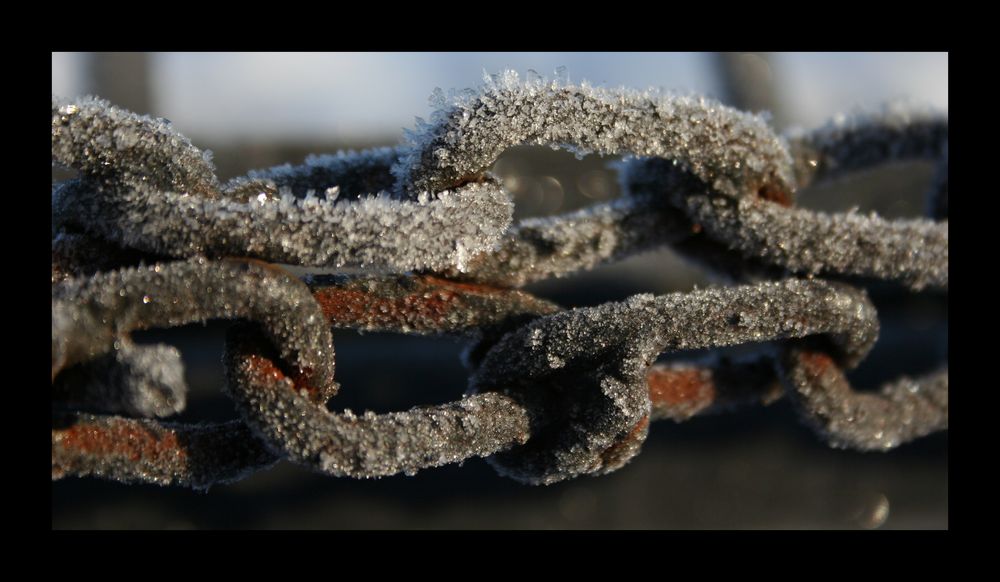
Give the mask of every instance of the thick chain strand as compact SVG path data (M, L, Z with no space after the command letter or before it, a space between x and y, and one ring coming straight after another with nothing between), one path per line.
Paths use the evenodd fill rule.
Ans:
M879 112L838 119L815 131L777 135L763 119L702 98L521 80L508 73L489 79L481 91L456 94L398 147L311 157L302 166L280 165L220 184L209 157L164 121L136 115L97 99L53 100L52 163L78 170L78 178L53 186L52 322L53 479L82 476L203 488L240 479L285 459L334 476L381 477L485 456L500 473L532 485L615 471L637 455L654 419L682 420L744 404L769 402L786 395L833 446L883 451L947 427L947 368L921 378L900 378L876 392L855 392L843 376L869 353L879 332L878 316L865 292L847 284L876 279L911 290L947 288L947 116L891 106ZM336 393L332 328L463 337L470 378L465 394L455 402L384 414L331 412L326 405ZM504 150L525 143L621 157L622 197L568 214L510 224L513 203L488 170ZM738 284L669 295L640 295L595 307L567 309L517 289L530 282L568 275L667 244ZM892 220L854 214L827 214L794 207L796 189L867 168L907 159L928 159L939 164L927 203L932 219ZM240 320L227 334L225 392L235 400L241 418L226 423L186 425L156 420L182 411L187 397L178 352L166 346L136 346L128 335L135 330L176 326L209 319ZM736 345L753 346L753 356L737 360L718 356L691 363L656 364L661 353ZM360 273L296 277L272 263L364 270Z

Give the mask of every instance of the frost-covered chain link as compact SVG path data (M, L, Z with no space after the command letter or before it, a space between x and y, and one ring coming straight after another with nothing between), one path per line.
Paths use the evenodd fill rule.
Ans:
M655 245L675 243L697 232L746 261L756 262L800 274L864 277L902 282L917 290L927 286L947 288L947 116L920 109L888 106L882 111L840 118L815 131L793 133L787 138L776 135L763 118L729 108L711 100L656 93L519 83L510 75L436 113L432 124L414 136L395 173L417 185L432 186L483 173L507 147L528 144L567 148L580 154L633 155L621 168L623 195L619 200L565 216L525 221L505 236L499 251L475 261L466 277L518 285L611 261ZM888 220L851 213L829 214L791 207L797 188L884 163L924 158L940 162L934 205L945 207L945 220Z
M392 190L388 170L398 159L398 151L388 148L316 158L299 169L280 167L219 184L208 154L194 147L165 121L136 115L90 97L67 103L52 98L52 162L80 171L81 178L55 186L52 195L54 228L90 234L128 248L171 257L208 256L243 256L312 267L381 267L400 271L461 265L467 257L489 249L511 222L512 204L495 181L485 179L434 192L406 192ZM295 195L301 182L312 180L326 185L321 190Z
M399 147L311 157L302 165L270 167L221 185L208 157L166 122L132 114L93 98L53 103L52 162L78 170L79 178L53 186L53 479L73 474L201 488L238 479L285 458L330 475L375 478L485 456L500 473L530 484L617 470L639 451L653 419L681 420L745 402L770 402L787 390L804 414L834 445L883 450L947 426L947 371L888 384L880 393L856 393L842 376L873 347L879 321L865 293L841 283L790 278L795 275L877 279L947 290L947 117L892 107L877 114L840 119L817 131L777 136L763 119L702 98L521 80L508 73L488 79L481 91L435 96L439 110ZM456 402L387 414L331 412L326 403L336 392L331 327L466 338L469 390ZM519 144L549 145L586 153L629 156L621 166L621 198L562 216L526 220L510 228L511 201L488 170L503 151ZM666 244L742 284L567 310L514 288L539 279L563 276ZM791 207L796 188L883 163L914 157L939 161L928 208L940 222L824 214ZM152 420L181 412L187 394L178 352L168 346L135 346L128 337L133 330L180 325L214 318L243 320L227 334L225 391L236 401L241 421L191 427ZM662 352L757 343L756 357L655 365ZM297 277L255 259L313 267L363 267L365 274Z
M531 483L551 483L584 474L603 474L617 469L637 453L646 436L652 405L647 371L659 354L670 351L716 347L825 334L839 349L842 363L853 364L865 356L877 337L878 323L874 310L863 293L823 282L793 280L658 296L638 294L623 302L575 309L541 319L506 335L488 352L469 383L472 393L505 393L519 402L531 413L532 437L526 445L498 454L489 460L501 473Z

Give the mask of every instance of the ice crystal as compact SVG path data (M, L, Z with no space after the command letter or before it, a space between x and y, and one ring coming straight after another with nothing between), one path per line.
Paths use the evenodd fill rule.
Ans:
M127 339L125 334L138 329L175 326L217 318L245 318L260 324L271 341L280 348L281 358L327 395L334 394L332 337L319 308L303 283L277 267L244 260L209 261L201 259L100 273L89 278L77 278L52 287L52 331L53 377L64 368L110 352Z
M878 335L878 321L874 310L864 294L847 287L815 281L789 280L752 286L710 289L684 294L635 296L623 302L572 310L540 319L504 336L487 354L469 382L472 393L496 392L510 396L531 413L532 435L527 444L489 458L501 473L526 482L547 484L588 473L604 473L615 470L637 453L645 434L631 434L652 411L646 368L663 352L826 334L840 349L840 362L850 367L865 357ZM616 446L615 455L610 461L605 453ZM619 448L627 435L627 455ZM553 359L564 363L557 367L550 366Z
M944 369L916 378L903 377L885 384L877 392L855 392L842 372L825 354L803 349L790 349L780 360L782 377L792 388L793 399L799 406L807 422L817 427L834 446L862 450L888 450L916 438L948 428L948 371Z
M197 425L185 425L111 416L72 413L56 415L53 421L52 438L52 479L56 480L68 475L100 477L126 483L152 483L160 485L179 485L205 490L215 484L239 481L254 472L273 466L279 459L268 451L254 436L249 428L240 421Z
M328 475L381 478L485 455L501 473L535 485L614 471L636 455L655 419L682 420L744 402L771 402L785 386L801 412L833 445L881 451L947 426L947 371L889 383L877 393L854 392L842 373L866 357L878 334L879 320L865 293L842 283L786 278L794 274L898 281L914 289L948 287L947 116L902 105L836 118L823 128L778 136L763 116L744 113L702 97L571 85L564 72L553 80L507 72L486 76L481 89L431 95L436 112L397 147L308 157L302 165L278 165L219 184L211 160L165 121L133 114L94 98L52 102L52 163L78 170L78 178L53 186L52 274L53 480L73 474L201 488L238 479L286 458ZM336 393L331 327L460 337L470 341L463 358L472 372L466 396L455 402L384 414L328 411L327 400ZM628 156L620 166L622 198L560 216L525 220L510 230L511 200L488 170L505 149L520 144L546 145L585 154ZM621 302L568 310L510 287L590 268L665 244L743 285L658 296L638 295ZM164 417L182 410L186 393L179 354L168 346L136 346L128 335L135 330L179 325L213 318L240 319L227 338L225 391L235 399L242 420L223 424L190 426L64 411L68 408ZM938 163L928 205L937 222L814 212L793 207L796 188L905 158ZM653 364L663 352L756 343L754 359ZM305 282L254 258L314 267L365 267L361 274L306 277Z
M300 168L287 166L258 171L220 187L204 155L168 125L115 108L102 100L84 99L65 104L53 98L52 145L53 162L79 170L82 178L59 185L53 193L53 220L58 227L79 229L130 248L176 257L198 254L213 256L246 256L305 266L375 266L401 271L422 268L462 267L466 256L490 249L511 221L512 207L509 197L490 179L436 191L434 196L401 194L387 188L388 168L398 154L387 148L310 159ZM308 187L324 193L335 187L344 192L332 200L304 195Z
M113 353L80 365L60 376L59 381L53 388L53 400L65 406L107 412L116 412L136 416L169 416L181 412L185 407L187 389L183 375L183 367L179 351L170 345L136 346L127 341L121 341Z
M762 117L738 111L707 98L650 91L614 90L561 83L520 82L517 74L509 70L495 80L490 78L478 92L457 98L454 104L436 111L428 127L411 135L393 172L407 188L438 190L454 182L484 173L505 149L517 145L547 145L585 154L653 156L680 161L702 180L733 196L745 193L749 184L773 183L790 187L793 182L790 157L784 140L777 136Z
M269 351L252 329L234 327L229 336L226 358L227 388L245 419L272 451L325 474L366 478L387 476L401 473L412 474L421 469L462 461L472 456L485 456L526 441L527 433L527 413L504 395L488 394L470 397L444 405L419 407L403 412L357 416L347 411L338 414L328 411L322 402L300 393L292 380L273 370L269 359L261 359Z

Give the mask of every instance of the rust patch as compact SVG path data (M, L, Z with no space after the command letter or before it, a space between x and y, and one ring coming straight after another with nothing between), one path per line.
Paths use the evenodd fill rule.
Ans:
M508 289L480 284L460 282L430 275L422 275L415 278L419 282L435 288L442 288L459 292L469 293L483 295L494 295L510 293L517 293L515 291Z
M380 328L395 330L405 327L422 331L457 331L466 327L493 323L515 314L545 314L559 311L559 307L520 291L473 283L460 282L428 275L410 277L402 287L396 280L371 282L357 281L323 287L314 287L312 292L326 318L333 326L349 328Z
M632 456L630 453L633 445L642 442L645 432L649 424L649 415L646 415L619 441L604 451L601 455L602 465L604 469L616 468L625 462Z
M121 420L111 420L105 425L86 423L79 423L63 430L53 431L54 441L67 450L89 455L105 457L114 456L124 457L133 462L169 457L183 459L187 458L187 452L181 445L176 434L169 430L156 431L135 421Z
M328 322L335 327L390 330L456 332L469 328L501 322L513 315L552 313L561 310L558 306L520 291L476 283L462 282L426 274L399 279L395 278L379 280L363 279L312 287L312 293Z
M772 184L766 184L757 190L757 194L759 198L772 202L785 207L791 207L793 202L791 195L784 189Z
M709 406L716 398L716 389L710 375L699 369L676 369L650 368L647 372L647 383L649 387L651 400L654 406L659 406L675 407L680 405L699 406Z
M817 378L826 374L836 368L836 364L832 357L821 352L803 351L797 355L799 363L807 374L813 378Z
M374 325L397 327L403 324L432 326L444 322L448 314L458 307L455 300L460 294L446 289L431 289L399 297L388 297L356 290L333 287L313 291L314 296L328 321L333 325L347 327L364 327Z
M313 291L313 296L319 304L324 315L331 324L350 325L359 321L365 321L370 319L370 314L378 311L378 298L364 292L333 287L329 287Z
M402 298L402 308L398 311L405 318L408 313L420 318L425 318L436 324L443 322L450 311L455 310L458 306L454 301L460 297L455 291L443 289L429 289L422 293L408 295Z
M243 357L247 369L254 377L254 384L269 386L275 386L282 380L287 378L291 380L296 391L306 390L311 401L317 402L326 400L324 392L319 388L310 383L312 370L307 369L287 374L271 359L261 354L250 354Z
M264 380L267 383L277 382L287 377L285 374L271 359L259 354L250 354L245 357L245 361L248 369L252 373L260 380Z

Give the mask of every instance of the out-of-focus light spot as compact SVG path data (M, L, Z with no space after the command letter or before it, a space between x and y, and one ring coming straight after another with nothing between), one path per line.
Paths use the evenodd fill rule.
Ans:
M540 212L547 215L557 213L563 206L565 196L563 187L560 181L552 176L543 176L539 181L542 193L541 207Z
M593 200L603 201L609 199L615 194L616 186L611 175L605 171L593 170L585 173L578 178L577 183L577 187L584 196Z
M542 187L538 180L533 177L523 175L512 178L511 183L512 187L507 188L508 192L513 196L515 203L515 217L521 217L536 215L541 210L543 202L544 194ZM505 187L508 181L505 178Z
M502 182L503 186L508 192L515 193L523 188L522 180L519 176L515 175L507 175L502 178Z
M864 500L861 509L852 516L852 521L858 524L861 528L870 530L879 528L885 523L889 516L890 510L890 504L886 495L879 493Z
M739 57L741 66L749 70L754 78L760 78L770 81L773 75L771 67L768 61L760 55L752 53L742 53Z

